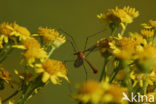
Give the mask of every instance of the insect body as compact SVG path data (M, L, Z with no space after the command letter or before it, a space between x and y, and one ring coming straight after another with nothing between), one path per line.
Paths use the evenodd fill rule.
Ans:
M69 60L63 62L73 62L74 61L74 67L77 68L81 66L83 66L85 70L85 71L87 75L86 69L84 63L84 61L89 65L93 72L93 73L97 73L99 71L95 68L94 68L92 64L88 61L86 57L94 50L98 47L94 46L88 49L86 49L87 43L89 38L94 36L100 33L104 32L104 30L101 31L97 33L91 35L87 37L85 44L84 51L77 51L78 49L77 45L73 37L69 34L61 29L58 30L60 30L72 39L70 40L68 40L71 44L73 48L74 52L74 56L75 54L77 56L76 60ZM88 52L88 54L86 55L83 53Z
M75 67L79 67L83 65L84 61L87 62L90 67L95 74L96 72L97 74L98 70L94 68L92 64L87 60L83 52L79 51L81 52L74 53L74 55L77 55L77 59L75 60L74 65Z

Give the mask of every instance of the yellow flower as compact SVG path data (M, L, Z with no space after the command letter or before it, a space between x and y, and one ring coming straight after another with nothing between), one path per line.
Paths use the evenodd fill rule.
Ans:
M14 30L11 24L10 24L6 22L5 22L1 24L0 27L0 33L1 35L10 36L10 35L13 31Z
M110 25L111 23L118 23L119 24L120 23L120 18L117 17L112 13L112 11L110 10L105 14L104 13L101 13L99 15L97 15L97 18L99 18L100 20L106 20ZM118 22L119 22L119 23Z
M24 52L24 56L28 64L28 65L33 66L33 63L37 60L35 59L40 59L41 62L45 60L48 56L47 54L43 49L39 48L33 48L31 49L30 49Z
M130 37L135 41L137 46L141 46L139 45L143 46L147 45L147 43L146 39L143 38L143 36L136 32L134 33L130 33Z
M40 44L36 39L32 38L28 39L27 39L22 42L26 49L39 48L40 48Z
M114 84L110 85L109 89L106 90L102 99L102 104L105 104L110 102L114 102L116 104L116 103L119 104L128 104L128 102L126 101L122 101L123 96L123 92L127 92L125 91L127 90L119 85L112 85Z
M59 35L59 33L54 29L45 28L39 27L38 32L40 36L42 36L45 41L47 41L54 42L52 41L56 40Z
M63 35L59 35L55 41L53 43L54 46L58 48L59 47L66 42L66 40L64 36Z
M98 104L100 101L102 97L103 93L103 86L99 83L97 81L91 80L89 81L88 81L79 86L78 90L79 90L77 94L73 96L73 98L80 101L84 103L86 103L90 102L94 104Z
M109 24L114 23L119 25L120 23L123 28L124 26L123 22L124 23L132 23L133 22L133 18L135 18L132 16L137 16L137 12L134 11L134 8L132 11L131 8L126 7L123 9L121 9L117 7L114 9L109 9L107 13L106 14L100 13L102 14L97 15L98 18L102 20L106 20Z
M143 50L143 51L138 52L137 54L139 59L143 61L141 62L151 61L156 62L156 53L155 55L156 51L156 48L152 46L145 46Z
M9 38L11 35L11 34L13 31L14 30L12 26L10 25L12 24L6 23L2 23L4 24L0 24L0 48L3 48L3 43L8 43Z
M113 38L104 38L100 39L98 42L97 40L96 46L101 48L101 52L106 52L104 51L110 48L110 47L109 43L114 41Z
M131 58L133 57L131 57L135 52L136 46L136 42L131 38L125 37L123 37L120 39L115 43L109 43L111 47L112 51L113 54L117 57L122 59Z
M22 45L14 45L11 47L22 49L27 49L38 48L39 49L40 48L40 44L36 39L32 38L28 38L28 39L22 41Z
M112 10L113 14L117 17L120 18L121 22L126 23L132 23L133 21L132 17L126 13L123 9L118 9L120 8L116 7L115 10Z
M154 28L156 28L156 21L150 20L149 19L149 24Z
M10 39L14 41L16 43L17 38L20 40L24 40L28 38L30 36L30 32L24 27L20 26L15 23L11 24L7 23L3 23L1 24L0 25L0 48L3 48L3 44L2 46L3 43L8 43L9 38Z
M24 40L28 38L29 38L30 34L29 30L25 27L21 26L17 25L19 24L13 23L12 25L14 29L14 33L11 34L18 34L19 36L19 40Z
M51 42L53 46L54 44L55 47L59 47L60 46L64 43L66 42L66 40L64 36L60 34L58 33L60 32L58 32L54 29L45 28L39 27L38 31L39 35L43 38L44 42L48 45L49 43L51 46Z
M146 80L148 84L149 85L153 86L156 81L156 75L155 77L156 72L155 74L153 71L147 75L144 73L137 73L137 71L135 70L133 70L130 75L130 78L134 81L133 86L134 88L138 83L140 87L143 87L143 85L145 81Z
M121 104L126 104L126 102L122 102L122 100L121 100L123 96L122 97L123 90L125 93L125 88L122 88L121 86L113 84L109 84L106 77L106 80L101 82L93 81L95 80L90 80L82 84L78 87L78 93L73 96L74 99L86 104L86 103L90 102L92 104L106 104L112 102L118 103ZM119 90L116 90L117 89Z
M148 24L144 23L141 25L146 29L151 29L156 28L156 21L151 20L150 19Z
M125 12L133 18L135 18L139 16L139 11L136 11L135 8L130 8L128 5L126 8L126 5L123 9Z
M146 38L150 38L153 37L154 33L154 30L152 30L142 29L141 32L142 36Z
M62 62L56 60L48 59L49 60L45 60L42 64L43 65L37 65L38 68L36 69L36 73L43 73L42 80L45 84L49 79L53 82L52 83L56 84L60 84L61 80L60 81L59 77L62 78L67 79L65 80L69 81L67 75L67 70L65 66Z

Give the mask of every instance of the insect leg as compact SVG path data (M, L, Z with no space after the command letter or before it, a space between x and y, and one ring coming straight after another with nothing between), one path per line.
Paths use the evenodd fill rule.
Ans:
M83 63L83 67L86 75L86 82L88 78L88 74L85 66Z
M70 42L74 45L73 46L75 45L75 49L74 50L78 49L78 47L75 40L72 35L71 35L65 31L61 28L57 29L59 30L69 37L70 37L72 41Z
M86 50L87 46L87 45L89 38L91 38L95 36L100 35L101 32L102 34L105 30L105 29L101 31L100 31L89 36L87 36L85 43L84 50Z

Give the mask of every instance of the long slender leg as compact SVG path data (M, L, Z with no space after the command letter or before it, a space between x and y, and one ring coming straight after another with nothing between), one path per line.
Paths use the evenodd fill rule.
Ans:
M77 50L74 45L72 41L68 40L66 41L69 41L74 51L74 53L78 52L75 50Z
M83 63L83 67L85 72L86 78L86 82L88 78L88 75L85 65Z
M73 36L68 33L61 28L57 29L59 30L64 33L65 33L65 35L69 36L72 40L73 41L73 45L75 45L75 46L78 51L78 47L75 40L74 40Z
M84 50L86 50L87 45L89 38L91 38L95 36L100 35L101 32L102 34L105 30L106 29L103 30L98 32L91 35L87 37L85 43Z

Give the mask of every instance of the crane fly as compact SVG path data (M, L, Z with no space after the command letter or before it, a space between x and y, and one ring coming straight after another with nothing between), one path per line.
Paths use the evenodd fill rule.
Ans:
M94 73L97 73L99 71L94 67L93 66L87 59L83 52L80 51L73 54L78 56L77 57L74 63L75 68L76 67L79 67L83 65L84 61L87 62L90 67Z
M87 43L89 38L96 35L97 34L101 33L105 30L99 32L95 34L93 34L87 37L85 44L84 51L76 51L79 49L75 47L77 47L77 45L73 37L69 34L61 29L61 31L62 31L68 36L72 39L72 41L68 40L71 44L73 48L74 52L74 56L75 54L77 56L76 60L71 60L67 62L74 61L74 67L77 68L78 68L83 65L84 68L87 75L87 73L84 65L84 61L88 64L91 69L92 69L93 73L97 73L98 71L88 60L86 57L95 49L98 47L94 46L88 49L86 49ZM89 52L88 53L85 57L85 52Z

